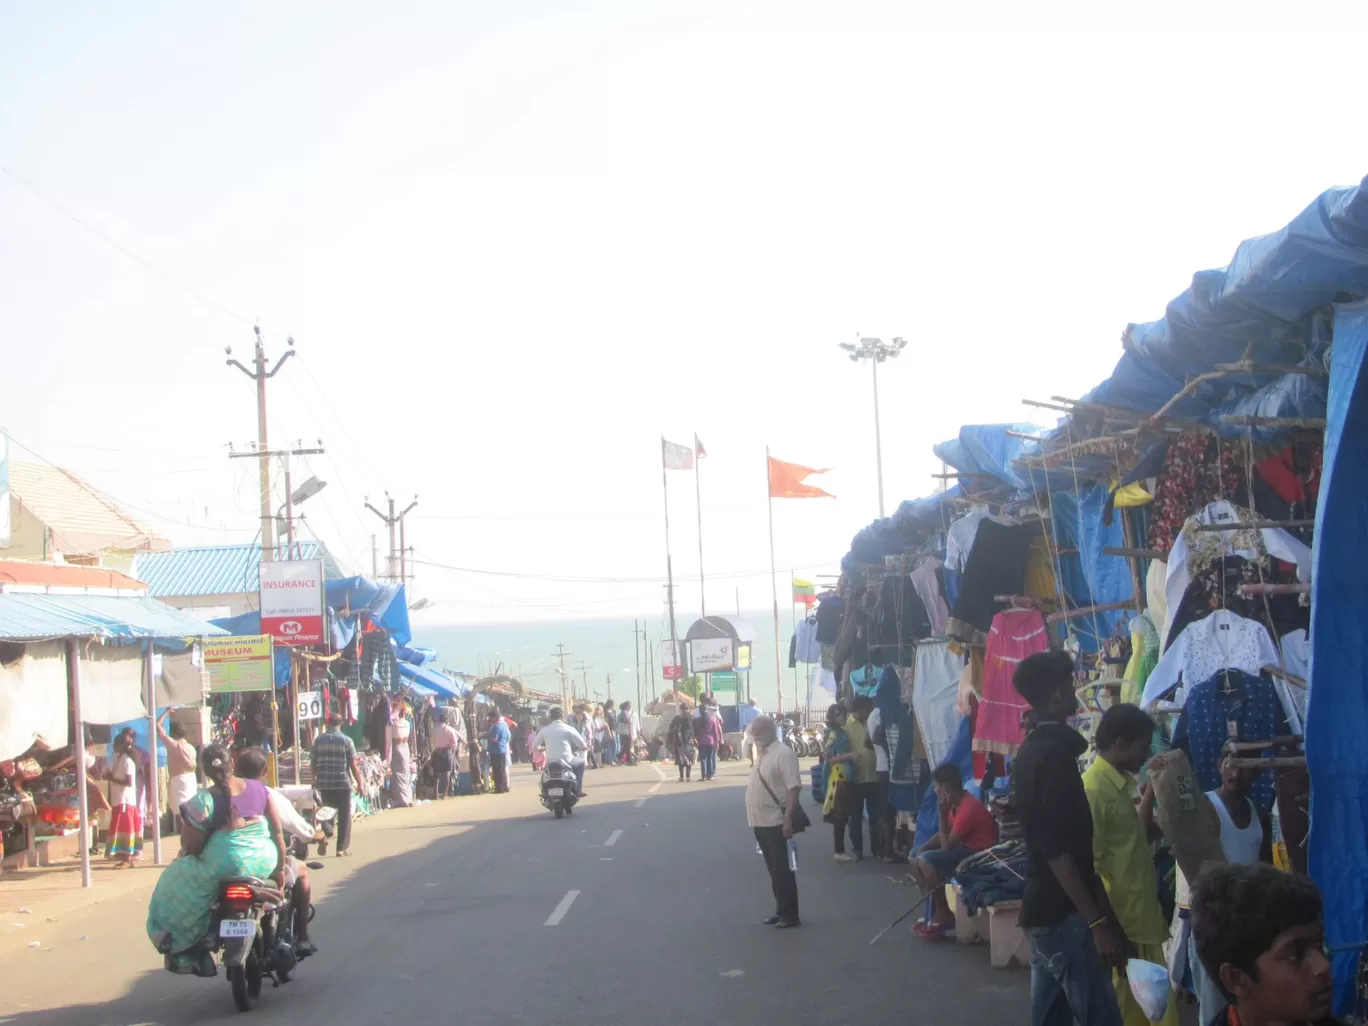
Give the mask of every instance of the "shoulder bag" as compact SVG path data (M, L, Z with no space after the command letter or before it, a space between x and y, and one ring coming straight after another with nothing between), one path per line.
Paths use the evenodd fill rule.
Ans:
M801 803L801 789L800 798L796 803L792 817L791 828L795 835L804 831L810 826L811 822ZM764 778L762 768L757 765L756 772L759 780L766 791L787 816L787 806L785 802L781 801Z

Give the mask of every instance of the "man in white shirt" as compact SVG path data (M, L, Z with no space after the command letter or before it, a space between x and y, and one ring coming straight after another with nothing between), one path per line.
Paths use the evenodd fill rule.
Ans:
M773 719L767 716L759 716L752 722L750 730L759 753L746 788L747 820L752 829L770 875L776 906L775 914L763 922L778 928L800 927L797 881L789 862L788 842L793 835L793 816L798 804L801 781L797 757L790 748L778 741L777 728Z
M897 814L888 801L890 774L890 754L886 735L882 722L880 709L876 706L871 712L866 723L866 728L875 750L877 779L871 813L877 813L877 820L871 820L871 849L877 858L886 861L893 861L893 825Z
M583 783L586 761L584 755L589 746L581 734L563 719L563 709L554 706L549 713L549 722L539 730L533 741L532 750L544 746L548 763L559 762L573 769L577 780L577 789L581 798L585 794Z
M620 707L617 719L618 745L621 764L636 765L635 745L640 728L640 722L634 710L630 701L624 701Z

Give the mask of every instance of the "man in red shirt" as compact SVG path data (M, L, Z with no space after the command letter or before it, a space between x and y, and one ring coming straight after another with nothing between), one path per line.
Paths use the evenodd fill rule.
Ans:
M962 773L957 766L947 763L938 766L931 775L938 798L939 827L937 834L920 849L910 867L909 874L931 897L934 913L930 924L919 924L913 929L926 939L939 939L955 922L945 898L944 884L953 877L958 866L964 859L997 843L997 824L981 801L964 791Z

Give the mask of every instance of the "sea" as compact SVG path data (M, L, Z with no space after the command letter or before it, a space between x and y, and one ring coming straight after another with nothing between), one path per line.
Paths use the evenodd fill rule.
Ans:
M637 623L630 618L615 618L479 624L427 624L415 617L412 643L439 652L433 666L439 669L478 675L505 673L518 678L531 688L555 694L561 693L558 646L563 644L565 668L577 695L588 694L598 702L610 697L618 701L648 702L670 686L661 679L661 637L668 632L655 616L646 626L655 664L654 682L647 670L646 653L633 638ZM752 626L752 671L740 675L742 693L748 684L751 696L764 711L777 710L780 696L777 684L772 611L744 612L741 617ZM790 709L806 701L808 668L800 665L796 670L788 667L788 646L793 627L790 615L781 609L782 680L783 708ZM824 705L828 700L815 688L813 703ZM642 676L636 676L639 657Z

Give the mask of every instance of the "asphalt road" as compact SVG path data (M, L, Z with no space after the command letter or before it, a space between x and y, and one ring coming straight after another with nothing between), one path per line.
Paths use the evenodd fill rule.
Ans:
M538 1026L749 1023L822 1024L863 1021L1029 1022L1027 973L989 968L986 948L921 942L902 924L871 947L870 939L910 905L916 893L889 880L890 868L873 861L841 866L832 861L829 828L819 823L799 840L803 929L780 932L759 924L773 910L768 880L744 820L745 763L732 763L715 782L680 784L651 766L590 771L591 793L570 818L558 822L536 802L534 776L518 766L511 795L472 797L387 813L357 827L350 860L329 859L317 879L314 933L321 950L286 987L265 990L250 1022L349 1024L477 1022L483 1026L534 1023ZM177 978L164 972L144 933L146 886L93 904L25 935L44 947L0 950L0 1024L6 1026L160 1026L239 1020L224 979Z

